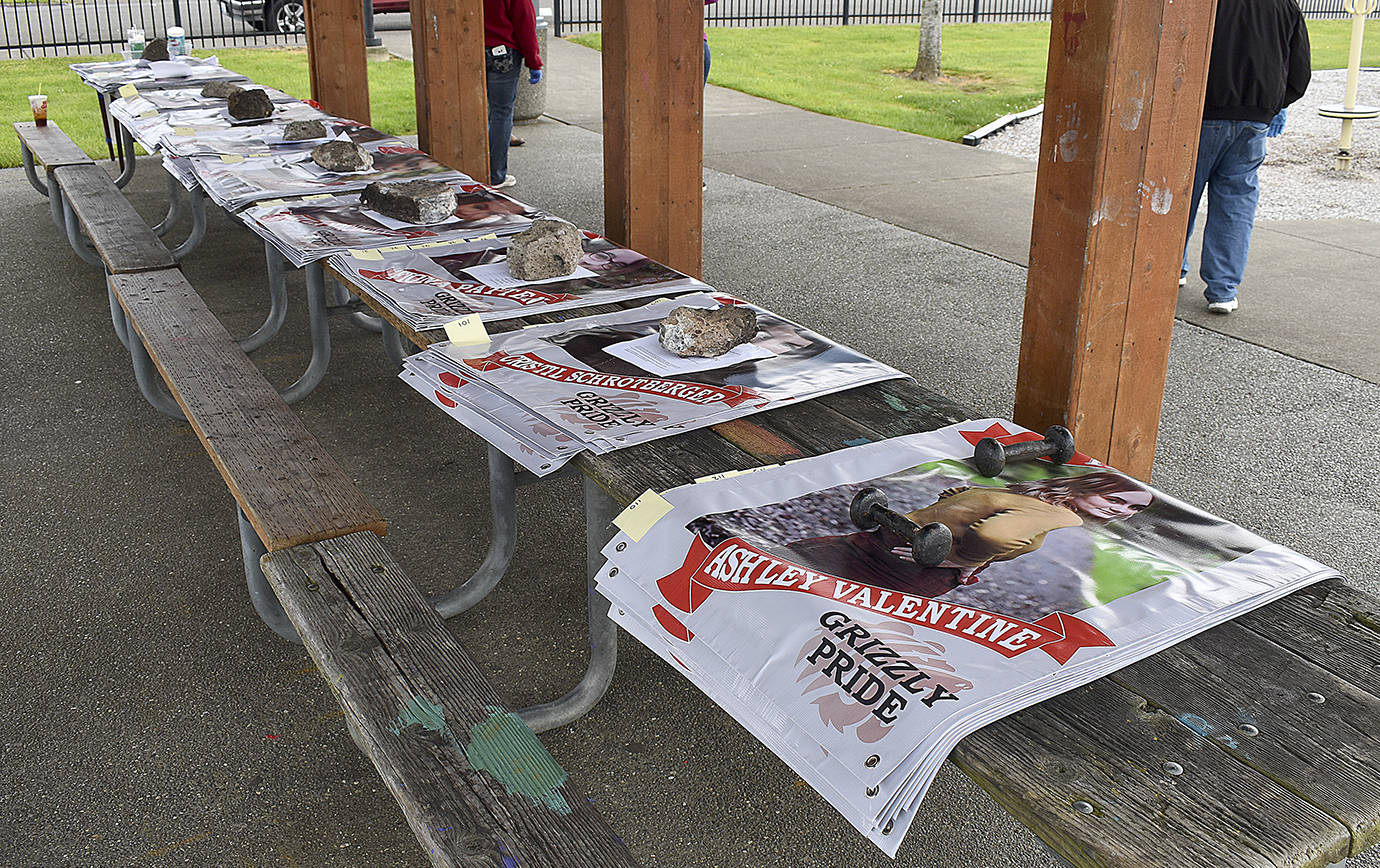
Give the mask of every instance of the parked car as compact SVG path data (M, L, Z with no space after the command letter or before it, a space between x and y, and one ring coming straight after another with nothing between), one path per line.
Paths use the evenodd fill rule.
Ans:
M305 13L304 0L220 0L221 7L230 17L244 20L256 29L269 32L284 33L302 32L305 28ZM405 13L409 11L409 0L374 0L374 13Z

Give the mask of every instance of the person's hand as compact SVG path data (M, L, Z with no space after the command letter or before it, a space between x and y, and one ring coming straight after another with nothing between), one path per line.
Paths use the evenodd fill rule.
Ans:
M1284 131L1287 115L1287 109L1280 109L1276 116L1272 119L1267 128L1267 137L1273 138L1279 136Z
M912 548L909 546L899 546L891 549L891 554L901 560L911 563L915 562Z
M534 85L540 82L543 77L543 71L540 69L530 70L529 83Z

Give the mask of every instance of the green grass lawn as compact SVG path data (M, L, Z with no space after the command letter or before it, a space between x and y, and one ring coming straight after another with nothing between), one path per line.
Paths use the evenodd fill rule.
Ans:
M108 154L94 90L82 84L68 63L115 59L114 55L102 57L71 57L0 61L0 112L7 134L0 136L0 167L20 166L17 139L9 128L12 122L31 119L26 96L40 91L49 95L49 117L92 157L107 158ZM399 135L415 133L414 87L412 62L395 60L369 62L371 124L387 133ZM244 74L256 82L302 98L310 96L305 49L255 48L251 49L222 49L215 52L225 66ZM197 51L196 55L205 56L213 52Z
M889 25L836 27L712 28L712 83L813 111L954 141L998 117L1042 102L1049 27L1047 23L948 24L944 29L944 81L920 83L903 77L914 66L919 28ZM87 153L100 158L107 153L93 91L81 84L67 64L96 58L42 58L0 61L0 115L7 124L28 118L27 93L47 92L50 115ZM393 60L370 62L370 90L373 126L396 135L415 133L413 67L409 61ZM217 51L225 65L259 82L301 97L310 95L304 49L254 48ZM1315 69L1340 68L1347 62L1350 21L1313 21L1309 23ZM18 144L12 134L0 136L0 166L19 166ZM1380 33L1372 22L1362 65L1380 66ZM573 37L574 41L599 48L598 33Z
M915 66L919 27L888 25L836 27L711 28L708 34L712 52L711 83L821 113L955 141L965 134L1005 114L1032 107L1042 102L1049 33L1049 23L946 24L943 31L943 82L922 83L901 77ZM1349 20L1308 21L1314 69L1343 68L1347 61L1351 25ZM1380 35L1374 22L1361 59L1364 66L1380 65ZM573 36L572 40L598 49L601 40L598 33Z

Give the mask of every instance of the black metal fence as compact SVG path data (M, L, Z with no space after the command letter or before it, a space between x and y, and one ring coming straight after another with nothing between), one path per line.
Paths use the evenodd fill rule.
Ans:
M740 27L918 23L921 19L921 0L719 0L705 9L706 25ZM1050 18L1051 0L940 0L944 21L949 22L1046 21ZM601 25L600 0L553 0L553 29L556 36L598 30ZM1350 16L1342 7L1342 0L1301 0L1300 5L1307 18L1345 18Z
M127 30L141 28L149 40L165 34L168 27L182 27L191 49L273 44L295 44L303 41L301 32L274 33L277 24L289 25L302 19L303 0L0 0L0 33L6 58L116 53L125 46Z

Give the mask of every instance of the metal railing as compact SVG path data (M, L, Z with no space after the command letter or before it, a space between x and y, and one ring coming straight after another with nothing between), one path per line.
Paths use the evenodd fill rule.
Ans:
M303 0L0 0L0 33L6 58L116 53L124 47L128 28L141 28L149 40L164 35L168 26L183 27L190 49L209 49L225 46L296 44L302 41L301 32L273 33L275 18L299 21Z
M706 26L741 27L919 23L921 0L720 0L705 9ZM944 22L1048 21L1050 16L1051 0L941 0ZM599 30L601 25L600 0L553 0L553 28L555 36ZM1340 0L1301 0L1300 5L1307 18L1348 18Z

